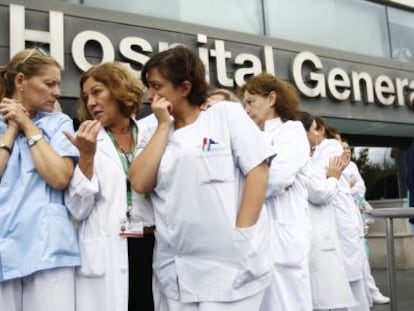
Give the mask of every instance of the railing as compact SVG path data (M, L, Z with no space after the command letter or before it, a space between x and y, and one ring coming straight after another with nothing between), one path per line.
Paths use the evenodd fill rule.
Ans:
M381 208L367 211L366 212L370 217L375 218L381 218L385 219L386 223L386 234L387 256L387 262L388 280L390 296L391 311L398 311L397 300L397 287L395 273L395 265L394 244L393 221L394 218L409 218L414 217L414 208Z

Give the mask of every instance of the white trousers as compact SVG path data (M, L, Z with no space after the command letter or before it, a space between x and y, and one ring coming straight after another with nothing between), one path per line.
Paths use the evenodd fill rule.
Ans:
M159 303L157 303L156 311L258 311L263 297L263 291L250 297L235 301L227 302L204 302L188 303L184 303L170 299L161 293Z
M14 279L0 283L0 310L9 311L75 311L74 268L60 268L36 272L30 276Z
M356 304L354 307L348 308L349 311L368 311L370 310L368 298L367 289L364 279L359 280L350 282L351 289L354 296L354 297Z

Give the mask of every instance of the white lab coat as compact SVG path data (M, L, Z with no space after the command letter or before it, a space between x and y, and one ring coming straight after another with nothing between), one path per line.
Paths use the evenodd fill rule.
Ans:
M346 168L344 169L343 174L346 179L348 183L352 180L354 180L354 184L351 188L351 193L354 199L357 203L363 204L365 196L366 188L365 183L361 175L357 166L354 162L350 161L350 162Z
M127 203L126 198L126 178L117 150L103 127L98 134L97 141L97 149L94 160L94 174L92 180L88 180L77 166L65 196L66 203L74 218L80 221L78 232L81 254L81 264L76 273L76 311L128 311L128 258L127 239L119 236L120 224L120 219L125 217ZM133 197L134 206L144 218L144 226L152 226L154 223L152 211L149 201L134 192ZM138 131L138 141L140 136L140 131Z
M339 248L349 282L350 282L362 279L363 259L362 239L363 237L362 220L359 210L354 201L348 181L343 173L338 182L339 190L332 203L335 207L335 214L339 243ZM333 139L324 139L320 144L318 148L322 149L337 148L336 154L340 155L343 151L341 144L337 141Z
M308 166L308 178L309 210L312 222L313 229L309 265L311 278L313 309L335 309L351 307L355 304L352 292L348 281L343 262L339 251L337 231L335 216L335 208L332 203L333 198L338 194L338 180L333 177L327 178L326 173L326 168L331 157L341 155L343 149L337 144L332 144L328 139L325 144L317 147L311 161Z
M306 178L306 166L309 160L310 149L306 133L301 122L297 121L282 122L280 118L266 121L264 131L276 153L275 158L271 161L269 183L266 199L266 205L272 221L271 244L273 265L271 286L266 290L261 309L263 311L283 310L288 311L292 310L299 311L312 310L312 305L308 261L309 257L310 237L311 230L308 209Z

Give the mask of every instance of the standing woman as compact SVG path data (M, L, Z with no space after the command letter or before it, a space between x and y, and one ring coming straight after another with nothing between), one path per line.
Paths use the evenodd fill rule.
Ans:
M130 172L132 186L139 193L150 193L153 202L157 229L154 259L155 286L161 290L161 298L156 310L167 311L232 311L259 311L264 289L269 285L270 269L267 240L268 217L262 209L268 178L267 158L272 154L262 134L239 105L229 102L224 102L203 111L199 107L208 100L204 66L198 56L188 48L176 47L153 56L143 67L142 79L148 88L148 96L158 123L152 138L143 142L144 148L133 162Z
M80 98L79 117L82 122L75 137L67 136L79 150L80 157L65 197L71 213L80 223L78 231L82 263L76 274L76 311L100 310L139 311L153 311L152 284L152 256L154 241L154 224L152 211L149 202L141 196L134 196L127 176L130 164L135 156L137 143L141 134L134 117L141 107L143 96L142 84L133 72L120 63L104 63L91 68L82 75L80 82L81 91Z
M355 305L347 309L351 311L369 311L369 303L367 289L364 277L364 260L363 231L362 220L359 209L353 199L349 183L344 174L341 174L338 184L338 191L332 202L335 209L335 217L337 226L338 240L338 248L344 264L345 270L355 301ZM315 116L316 128L319 132L319 134L322 139L318 148L322 149L332 148L336 149L335 154L338 155L344 152L342 146L334 137L330 132L326 132L327 127L323 119ZM348 165L349 157L345 164ZM328 135L333 138L327 138Z
M6 67L0 67L0 263L0 310L15 311L31 311L74 310L74 267L80 264L79 252L74 228L63 200L63 190L68 184L73 173L74 164L73 159L78 157L78 152L63 135L62 131L73 132L72 120L63 113L53 112L56 100L60 93L61 71L59 64L51 57L36 49L26 49L16 54Z
M352 292L346 275L343 261L338 244L338 237L333 200L339 191L339 180L347 162L342 156L342 148L335 139L323 139L318 130L314 116L302 111L301 120L306 131L312 152L311 160L308 165L308 189L309 211L313 227L312 234L309 265L311 281L313 306L314 310L345 310L355 304Z
M308 263L310 223L308 211L306 176L306 166L309 159L310 148L305 131L300 121L295 121L299 116L299 97L293 86L282 81L267 73L263 73L249 79L241 89L244 99L245 109L249 115L266 135L276 154L270 165L270 171L269 184L266 196L266 205L272 221L272 231L270 237L272 251L273 269L271 286L266 291L261 310L267 311L282 310L286 311L295 310L311 310L312 306Z

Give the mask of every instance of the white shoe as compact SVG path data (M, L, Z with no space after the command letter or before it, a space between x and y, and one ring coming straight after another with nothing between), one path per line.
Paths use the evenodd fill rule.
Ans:
M383 295L379 292L372 297L373 299L374 304L388 304L390 302L390 298Z

